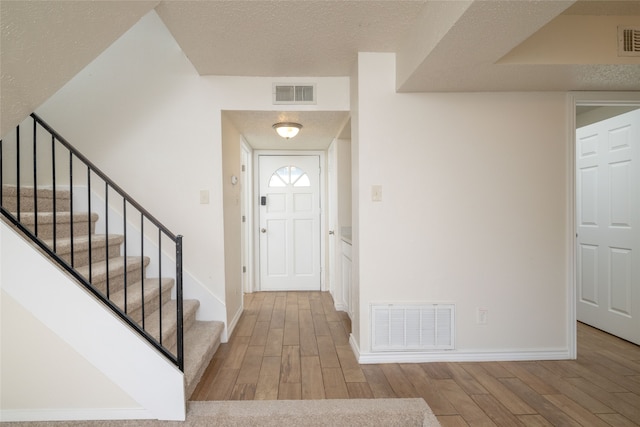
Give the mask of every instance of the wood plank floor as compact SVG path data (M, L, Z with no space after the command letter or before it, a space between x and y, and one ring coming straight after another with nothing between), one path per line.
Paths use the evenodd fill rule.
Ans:
M422 397L445 426L640 426L640 347L585 325L578 324L578 360L572 361L394 364L358 365L348 343L349 320L345 313L335 311L330 294L323 292L271 292L245 295L245 310L230 341L221 345L192 396L192 400L249 400Z

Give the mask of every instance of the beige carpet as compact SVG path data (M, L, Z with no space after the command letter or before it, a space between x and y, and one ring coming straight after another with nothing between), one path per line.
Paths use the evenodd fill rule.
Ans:
M99 421L6 423L2 425L12 425L24 427L83 426L108 427L115 426L149 426L186 427L223 426L244 427L263 426L267 427L296 426L399 426L419 426L428 427L441 425L423 399L354 399L348 400L267 401L234 401L188 402L187 418L185 422L131 420L127 421Z

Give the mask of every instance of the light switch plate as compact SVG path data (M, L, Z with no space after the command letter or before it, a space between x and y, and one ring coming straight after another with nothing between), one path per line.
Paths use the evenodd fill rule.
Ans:
M372 201L377 202L381 202L382 200L382 186L380 185L373 185L371 188L371 195Z
M200 193L200 204L209 204L209 191L207 190L201 190Z

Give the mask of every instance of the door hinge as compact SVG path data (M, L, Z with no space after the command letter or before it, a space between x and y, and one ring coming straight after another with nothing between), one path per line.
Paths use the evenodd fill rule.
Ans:
M246 216L244 215L242 215L242 222L245 223L246 221Z
M241 171L244 172L245 172L246 168L245 165L241 165Z
M247 272L247 270L246 266L243 266L242 268L242 272L245 273Z

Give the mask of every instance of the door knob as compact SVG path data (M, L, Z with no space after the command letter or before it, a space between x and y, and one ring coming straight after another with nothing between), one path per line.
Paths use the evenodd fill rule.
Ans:
M266 231L266 228L261 228L261 233L266 233L267 229Z

